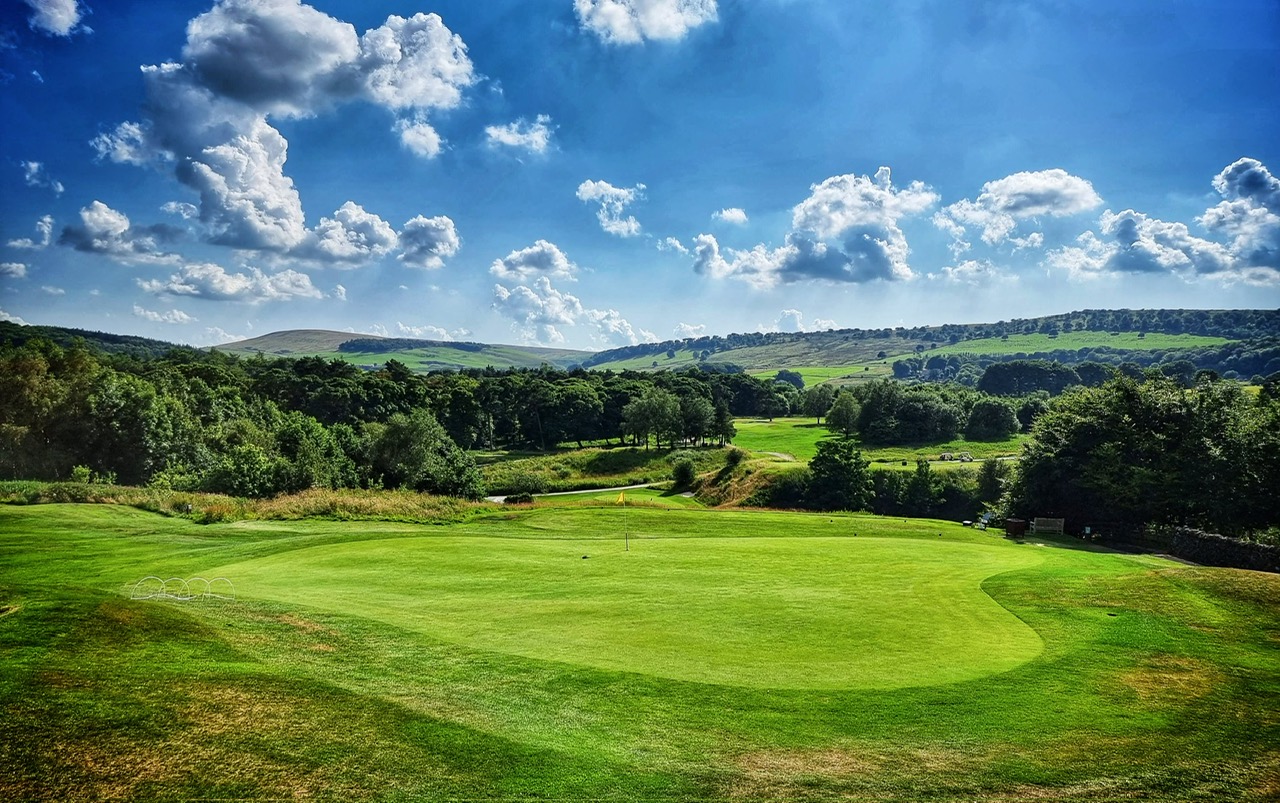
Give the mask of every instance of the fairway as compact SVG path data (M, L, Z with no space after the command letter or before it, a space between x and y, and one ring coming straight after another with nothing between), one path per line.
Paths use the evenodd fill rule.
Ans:
M675 539L637 538L628 552L621 541L591 541L436 538L362 542L311 548L250 562L211 568L204 575L235 577L240 595L361 616L477 648L616 671L639 672L681 680L769 688L892 688L969 680L1015 667L1038 654L1042 645L1035 633L981 591L981 582L991 574L1035 564L1039 557L1009 544L977 545L863 537L778 538L765 532L759 537ZM652 531L655 517L627 514ZM621 514L611 521L621 530Z
M1280 579L1276 575L1186 566L1159 557L1111 553L1068 540L1020 543L938 520L616 506L616 493L600 505L493 509L449 524L309 519L208 524L107 505L0 505L0 799L41 801L302 799L346 801L713 800L1275 800L1280 789ZM225 576L235 584L236 600L131 600L132 585L147 577Z

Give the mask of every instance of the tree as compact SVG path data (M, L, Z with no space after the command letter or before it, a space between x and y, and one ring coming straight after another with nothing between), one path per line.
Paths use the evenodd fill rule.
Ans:
M851 393L839 393L827 413L827 429L832 432L840 434L845 439L851 438L857 432L861 408Z
M836 394L835 388L828 384L819 384L805 391L803 399L803 411L805 415L813 416L819 424L833 404Z
M1014 408L1009 402L1001 399L987 397L977 401L970 412L965 429L965 437L970 440L981 441L993 441L1004 440L1020 430L1021 426Z
M872 484L868 463L854 447L853 441L846 439L820 441L817 445L817 453L809 464L810 477L806 495L807 504L818 510L863 510L869 507L872 497Z
M775 376L775 382L780 382L788 384L799 390L805 389L805 383L803 377L797 372L785 369L780 369Z
M372 444L374 470L387 486L474 499L484 497L483 482L472 458L457 447L431 413L423 408L408 414L397 413L388 420L376 443Z

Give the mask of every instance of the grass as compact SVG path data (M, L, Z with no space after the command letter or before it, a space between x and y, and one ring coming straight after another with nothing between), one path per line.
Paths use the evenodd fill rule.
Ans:
M816 424L814 418L774 418L772 419L736 419L734 423L737 431L733 444L751 451L790 455L800 461L807 461L816 455L818 441L831 436L825 426ZM1018 435L1006 440L987 442L958 439L942 443L890 447L867 445L862 447L863 456L874 463L887 464L900 463L905 460L913 469L916 459L936 460L945 452L957 453L967 451L977 460L993 457L1011 457L1019 455L1026 436Z
M1226 338L1181 334L1122 332L1114 334L1094 331L1063 332L1054 337L1044 334L1010 334L1006 339L992 338L968 340L926 351L927 355L973 354L978 355L997 355L1072 350L1105 346L1117 349L1146 350L1162 350L1218 346L1232 341Z
M687 457L693 461L697 472L711 471L724 464L725 450L717 448L681 449L677 450L613 447L575 450L542 455L485 460L480 468L490 494L507 494L525 491L540 493L598 489L670 481L675 460Z
M554 800L1268 800L1280 793L1280 577L1088 550L1075 543L1015 543L946 523L856 516L631 509L631 552L621 551L616 507L508 510L445 527L326 521L246 522L206 525L111 505L0 506L0 799L69 801L113 799ZM137 578L216 572L237 580L237 603L130 602L126 591Z

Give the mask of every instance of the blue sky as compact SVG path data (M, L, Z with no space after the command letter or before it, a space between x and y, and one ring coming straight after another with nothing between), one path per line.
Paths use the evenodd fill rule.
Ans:
M598 348L708 333L990 321L1096 307L1276 308L1280 297L1280 6L1272 0L1103 4L1087 0L852 3L834 0L314 0L170 0L7 0L0 8L0 175L0 317L208 344L290 328L326 328L399 336Z

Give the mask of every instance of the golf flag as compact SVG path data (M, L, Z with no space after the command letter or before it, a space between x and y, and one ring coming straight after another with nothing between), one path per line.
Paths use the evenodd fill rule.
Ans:
M619 496L617 500L616 504L622 505L625 504L624 497L624 492L620 492Z

